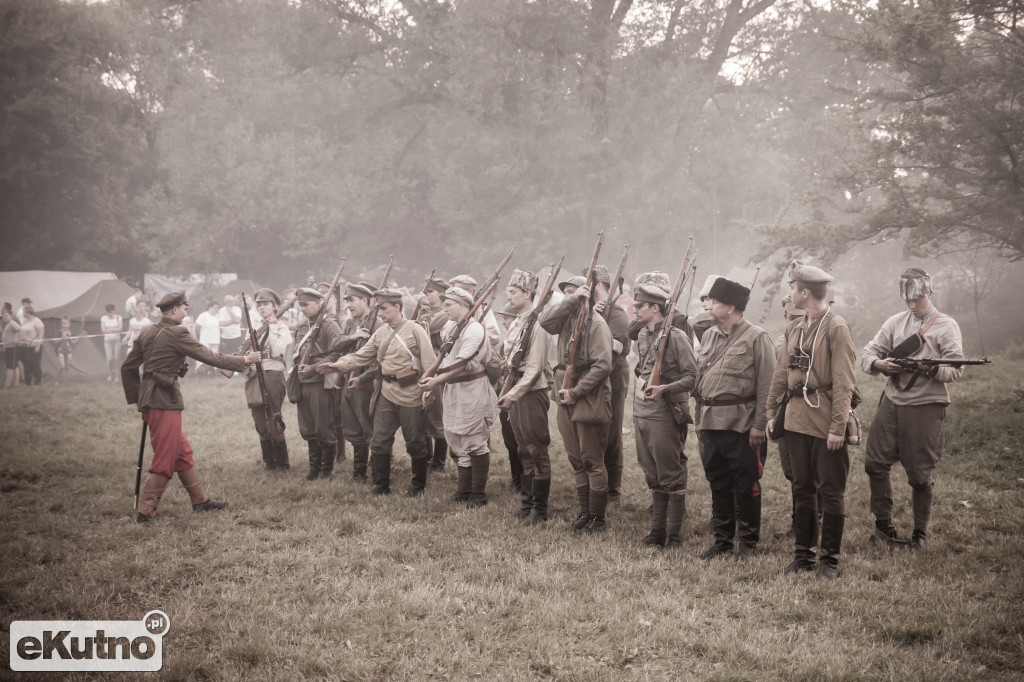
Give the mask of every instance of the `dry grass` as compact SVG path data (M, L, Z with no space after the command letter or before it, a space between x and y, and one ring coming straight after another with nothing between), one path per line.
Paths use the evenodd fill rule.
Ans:
M160 680L322 679L701 680L1019 679L1024 673L1024 624L1021 443L1024 359L1016 356L974 371L956 390L946 457L938 470L932 542L921 556L875 550L866 542L871 527L861 449L854 449L841 580L830 584L778 575L791 555L791 543L771 538L786 523L790 496L773 452L766 473L762 554L752 562L702 562L695 556L710 544L709 495L695 451L690 458L691 495L683 551L669 555L642 547L649 501L627 436L625 496L603 537L576 538L565 530L575 511L569 467L555 436L553 520L544 528L525 528L506 515L515 505L500 439L496 438L489 507L474 511L456 510L446 500L455 488L452 475L431 478L424 499L371 498L366 487L349 481L350 461L333 481L310 484L301 479L304 456L291 407L285 411L295 468L285 477L264 474L238 380L187 381L185 423L207 491L232 502L227 512L193 516L182 488L175 482L161 502L157 524L135 525L131 499L140 422L116 386L93 380L0 392L3 419L0 494L5 515L0 605L5 630L14 619L134 619L157 607L171 616ZM897 472L897 523L909 531L909 490ZM408 484L408 459L397 448L395 490ZM865 418L873 411L880 384L866 380Z

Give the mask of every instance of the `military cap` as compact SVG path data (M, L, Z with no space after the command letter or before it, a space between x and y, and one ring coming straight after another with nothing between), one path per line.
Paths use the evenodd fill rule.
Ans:
M918 268L910 268L901 275L899 279L899 287L901 296L905 300L913 300L933 294L932 289L930 275L926 272Z
M634 300L639 303L645 302L663 305L667 303L670 296L668 292L652 284L643 284L636 287L634 296Z
M403 303L403 293L397 289L391 288L385 288L374 291L374 295L380 303L399 304Z
M459 275L450 279L448 284L452 287L459 287L465 289L475 289L477 286L477 281L468 275L464 274L463 275Z
M610 277L611 275L606 265L597 265L594 270L594 278L596 282L600 282L610 286L611 282Z
M670 289L670 279L667 273L656 271L643 273L637 277L636 286L651 285L659 289L667 291Z
M519 313L510 303L506 303L506 304L501 310L495 311L500 315L507 317L514 318L518 317Z
M448 282L442 278L434 278L430 280L429 289L444 294L447 290L452 285Z
M713 283L708 294L708 297L726 305L732 305L739 311L744 311L749 300L750 290L741 284L723 277L719 277Z
M455 301L469 308L472 308L474 302L473 295L464 289L452 286L446 290L443 296L446 299Z
M709 294L714 283L721 277L717 275L708 275L698 295L698 300L703 301L710 296Z
M509 281L508 286L516 287L527 292L536 292L539 280L537 275L532 272L518 269L514 269Z
M361 297L370 300L373 296L373 288L363 283L351 283L351 282L346 285L344 298L357 297Z
M163 312L171 309L179 305L187 305L188 302L185 290L176 290L168 293L157 303L157 307Z
M307 287L303 287L296 290L296 294L298 302L314 302L312 301L321 302L323 299L323 294L314 288Z
M258 289L254 294L254 303L266 302L270 302L277 306L281 305L282 302L280 297L274 290L267 288Z
M807 284L832 282L834 278L822 269L811 265L806 264L799 260L794 260L790 266L789 277L789 282L798 281Z
M561 282L558 286L560 290L564 293L567 286L572 285L578 288L584 286L586 283L586 278L581 275L576 275L566 281Z

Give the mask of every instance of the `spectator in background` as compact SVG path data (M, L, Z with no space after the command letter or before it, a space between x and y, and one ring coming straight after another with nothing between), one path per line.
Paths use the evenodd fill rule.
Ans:
M131 315L135 307L142 299L142 291L137 288L133 290L132 295L126 299L125 306L125 315Z
M220 341L222 352L226 354L234 354L240 349L242 342L241 322L242 318L241 308L235 304L233 296L227 294L224 298L224 306L220 308L219 314L220 326Z
M71 332L71 326L70 319L66 316L62 316L60 331L58 338L50 340L57 345L56 351L59 367L57 382L62 383L68 378L72 355L72 347L80 341L80 337L74 337Z
M25 385L40 385L42 377L41 364L41 356L42 344L45 334L44 326L41 320L34 315L34 308L30 305L26 305L22 311L25 319L21 329L21 341L23 345L25 376Z
M2 321L3 325L2 338L6 370L4 388L9 388L19 383L19 373L18 364L20 359L19 346L21 326L14 316L9 304L5 304L2 313Z
M146 304L140 301L132 309L132 317L128 322L128 330L125 336L126 353L130 353L134 343L143 329L153 323L146 314L147 310Z
M32 300L28 297L24 297L21 301L21 305L15 315L16 318L20 325L24 325L25 320L24 315L24 311L25 307L32 305Z
M101 331L104 335L104 347L108 368L108 382L113 382L119 371L119 355L121 343L121 335L124 325L122 317L116 313L116 305L109 303L105 306L106 314L101 319Z
M219 353L221 341L221 323L219 317L219 304L211 300L206 311L198 315L195 321L195 331L200 343L214 353ZM197 376L208 374L206 366L197 361Z

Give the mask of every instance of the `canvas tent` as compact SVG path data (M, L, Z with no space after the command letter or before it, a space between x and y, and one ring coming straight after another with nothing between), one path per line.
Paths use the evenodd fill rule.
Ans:
M132 294L132 288L117 279L113 273L103 273L51 271L0 272L0 291L4 301L11 301L16 311L20 304L20 299L26 296L32 299L35 313L44 323L46 339L58 337L61 316L68 316L72 322L72 331L76 336L84 330L84 334L99 334L99 318L105 313L104 306L112 302L121 313L126 299ZM94 374L106 374L106 363L102 337L81 339L73 348L72 372ZM56 373L58 367L54 343L44 343L42 365L44 373L51 376Z

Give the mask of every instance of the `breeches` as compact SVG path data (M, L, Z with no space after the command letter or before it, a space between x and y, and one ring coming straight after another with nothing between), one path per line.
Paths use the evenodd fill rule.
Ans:
M844 501L846 485L850 466L848 450L845 444L838 450L833 452L828 451L825 439L795 432L787 431L785 435L785 442L793 473L793 494L796 507L816 510L828 514L844 515L845 511ZM818 496L820 492L823 509L818 509Z
M638 462L645 475L648 489L667 492L685 490L687 483L687 460L684 447L689 425L676 423L673 419L663 420L639 418L634 417L635 443Z
M174 473L194 468L193 451L182 430L182 411L147 408L141 413L150 431L150 440L154 453L148 472L168 478L172 478Z
M744 433L728 430L706 430L701 432L704 440L704 448L702 457L706 477L712 491L739 496L760 496L761 491L759 483L763 470L767 449L767 443L762 444L757 450L749 446L749 432Z
M549 454L550 438L548 415L550 396L546 389L531 391L513 403L508 412L513 431L518 447L518 455L523 467L523 473L541 480L550 479L551 471Z
M865 453L865 469L870 478L888 478L890 469L897 461L905 468L908 482L911 486L931 483L933 471L941 458L944 444L944 433L943 426L945 406L941 404L930 404L914 406L896 406L884 394L869 430Z
M304 440L311 441L315 440L323 444L336 444L336 435L333 429L329 397L321 382L301 383L301 400L296 404L300 434Z
M372 391L360 389L346 388L342 396L342 420L345 438L354 445L368 445L373 433L373 422L369 407L372 396Z
M282 371L265 371L265 383L270 404L271 411L280 415L282 406L286 393L286 386ZM265 411L262 405L258 407L250 407L251 414L260 440L266 441L271 439ZM284 425L283 420L279 420L278 426L283 437L284 431ZM254 378L246 381L259 381Z
M371 454L391 454L397 431L401 428L407 451L412 459L427 459L427 452L423 422L423 412L421 407L417 406L406 407L397 405L381 395L377 400L373 417L373 434L370 444Z
M577 488L585 486L596 492L606 492L608 483L607 471L604 462L604 455L607 445L609 425L596 423L575 423L571 421L571 406L559 405L557 415L558 428L575 476L575 484Z
M474 434L457 434L446 432L445 436L450 449L455 457L458 466L466 467L470 465L472 457L489 453L489 429L485 428Z

